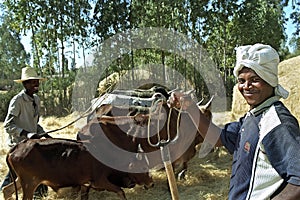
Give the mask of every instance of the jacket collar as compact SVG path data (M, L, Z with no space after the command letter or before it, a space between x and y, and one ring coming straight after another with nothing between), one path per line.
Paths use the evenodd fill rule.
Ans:
M270 107L282 97L279 96L275 96L271 97L266 100L261 104L258 106L254 108L249 111L252 115L256 116L258 115L269 108Z
M25 90L23 90L20 92L22 96L25 101L31 101L31 102L35 100L35 95L33 96L34 98L31 97L25 93Z

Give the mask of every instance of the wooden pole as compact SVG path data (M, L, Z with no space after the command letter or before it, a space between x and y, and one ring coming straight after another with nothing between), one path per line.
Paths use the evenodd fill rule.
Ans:
M161 146L160 148L161 150L162 158L166 172L170 189L172 198L172 200L179 200L179 196L177 186L175 177L172 165L170 158L169 148L166 146Z

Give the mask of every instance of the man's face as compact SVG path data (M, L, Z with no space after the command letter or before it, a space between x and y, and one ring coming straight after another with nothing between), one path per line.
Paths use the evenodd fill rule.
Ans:
M28 80L24 82L24 86L28 94L33 94L38 92L39 88L39 80L37 79L31 79L33 80Z
M251 109L257 106L263 102L274 94L274 88L257 75L252 69L245 67L239 72L238 79L238 88L241 93L247 102L250 106L250 110Z

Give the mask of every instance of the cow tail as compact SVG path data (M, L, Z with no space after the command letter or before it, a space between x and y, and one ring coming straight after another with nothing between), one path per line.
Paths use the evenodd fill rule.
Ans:
M13 179L13 182L15 189L16 200L18 200L18 194L16 181L16 177L14 175L14 170L11 165L8 159L10 154L8 153L6 157L6 162L9 169L10 177L12 181Z

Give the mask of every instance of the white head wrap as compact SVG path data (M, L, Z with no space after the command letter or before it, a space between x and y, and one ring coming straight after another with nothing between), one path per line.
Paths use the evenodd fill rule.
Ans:
M275 49L268 45L260 44L251 45L241 46L236 49L236 65L234 69L234 74L237 78L240 70L244 67L250 68L255 71L257 75L273 87L275 88L275 95L285 98L287 98L289 94L288 91L283 88L278 82L278 72L279 56Z

